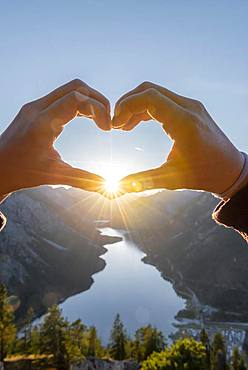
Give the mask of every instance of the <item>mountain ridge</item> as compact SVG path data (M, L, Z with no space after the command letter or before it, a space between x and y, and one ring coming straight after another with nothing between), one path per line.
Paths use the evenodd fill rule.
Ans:
M63 214L63 210L56 209L56 202L51 202L51 195L55 196L56 190L46 187L38 189L32 189L14 194L5 201L2 208L8 219L7 224L0 236L0 281L6 285L10 294L16 294L20 299L20 308L17 312L17 316L22 318L31 305L36 313L44 312L51 304L59 302L65 298L81 291L89 289L93 282L92 275L105 267L105 262L100 256L106 252L104 244L118 241L118 238L102 236L93 223L88 223L82 227L73 228L73 223L67 222ZM63 193L59 196L61 203L65 204L66 200Z

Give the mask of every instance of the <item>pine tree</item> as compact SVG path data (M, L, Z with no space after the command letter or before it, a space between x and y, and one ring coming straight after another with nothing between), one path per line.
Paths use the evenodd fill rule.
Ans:
M240 360L238 369L241 370L248 370L248 368L245 363L245 361L243 357L241 357Z
M71 364L79 362L84 358L85 342L85 337L86 327L79 319L70 324L62 315L62 313L58 306L54 306L49 309L48 315L45 318L40 330L40 343L41 353L52 354L54 359L53 364L59 370L65 370L69 369Z
M40 336L40 341L41 353L48 354L52 354L53 358L54 366L59 370L68 370L70 366L66 345L67 335L66 331L68 327L68 322L62 317L61 310L56 306L52 306L49 310L47 314L41 327Z
M7 291L4 285L0 284L0 361L3 361L5 357L9 354L12 347L14 343L16 336L16 329L14 323L13 325L14 317L13 310L11 306L8 302L8 298Z
M117 360L121 360L125 359L126 355L126 344L128 339L127 336L126 331L122 322L118 313L114 321L110 339L109 347L109 351L112 358Z
M158 330L150 325L148 325L145 329L145 334L144 338L145 350L144 354L146 358L154 352L159 352L163 350L165 346L165 339L161 331Z
M101 357L104 351L103 347L102 346L101 341L98 336L96 328L93 326L91 326L88 330L88 334L87 338L88 344L87 352L87 356L92 357Z
M247 368L245 364L244 359L241 355L237 347L234 347L232 354L231 362L232 368L232 370L247 370Z
M203 328L200 332L200 340L203 344L205 346L206 352L206 363L207 369L211 369L211 347L209 338L207 333L205 329Z
M239 351L237 347L236 347L233 349L231 362L232 366L232 369L235 370L239 370L240 359L240 355Z
M228 366L227 367L226 352L226 348L224 339L221 333L216 333L213 340L211 357L212 369L213 370L227 370Z
M39 326L33 326L32 328L30 342L30 353L33 354L40 354L41 349L40 346L41 341L40 334L40 330Z
M132 348L131 355L134 358L139 362L143 361L145 359L144 352L145 352L144 345L144 333L141 327L135 332L135 336Z
M242 347L242 351L245 355L247 359L248 357L248 332L246 329L245 334L245 336L244 341Z
M78 319L70 324L68 323L67 322L67 327L65 333L65 346L67 354L68 361L71 363L72 362L77 362L81 361L84 357L84 336L86 328L84 324L82 323L80 319Z
M132 354L139 362L144 360L150 355L154 352L159 352L163 350L166 344L165 338L164 337L161 331L158 330L150 325L141 328L136 331L135 336L134 344Z
M23 348L23 353L28 354L32 353L33 350L32 347L31 343L32 339L32 323L34 316L34 312L32 307L30 307L27 312L25 325L24 328Z
M88 347L87 356L92 356L92 357L96 356L96 346L97 334L96 329L94 326L89 328L88 339Z

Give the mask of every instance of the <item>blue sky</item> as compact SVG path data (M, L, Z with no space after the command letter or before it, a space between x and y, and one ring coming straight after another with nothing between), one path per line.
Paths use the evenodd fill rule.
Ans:
M150 80L185 95L199 99L204 103L216 121L240 149L248 151L247 119L248 85L248 29L247 25L248 7L248 0L225 1L155 0L128 0L122 1L114 0L46 0L40 1L0 0L0 100L0 131L6 127L23 104L45 94L59 85L77 76L105 94L110 99L112 106L121 94L145 80ZM64 159L77 166L98 172L111 160L126 173L159 165L163 162L171 144L157 123L145 123L128 134L120 131L105 133L96 128L94 124L85 119L75 119L66 129L56 145Z

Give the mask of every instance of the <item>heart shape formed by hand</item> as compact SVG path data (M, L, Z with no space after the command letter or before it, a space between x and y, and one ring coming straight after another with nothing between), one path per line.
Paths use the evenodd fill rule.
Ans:
M0 147L1 154L0 161L2 178L4 179L1 183L0 196L24 188L33 187L46 184L53 185L63 184L91 191L98 191L104 182L103 178L99 176L77 168L75 168L64 162L54 147L54 143L63 130L64 126L74 118L78 116L82 116L90 118L94 120L98 127L106 131L111 129L110 105L109 102L103 95L80 80L76 79L62 86L45 96L24 106L11 124L1 136Z
M166 133L174 142L172 149L164 165L160 167L128 176L120 181L120 194L136 191L159 188L176 189L197 189L218 193L222 193L237 180L244 164L244 157L233 145L218 127L200 102L179 95L163 87L147 82L140 85L120 98L116 105L113 119L111 121L109 101L100 93L83 82L76 79L57 89L45 96L24 106L11 124L1 136L0 147L1 154L0 161L2 179L0 193L0 197L22 188L32 187L47 184L54 185L63 184L91 191L97 191L103 194L104 179L99 176L71 166L63 161L54 147L54 143L63 130L64 126L75 117L82 116L93 119L99 128L107 131L113 128L129 131L142 121L153 119L161 123Z
M128 176L121 181L122 192L137 192L149 189L184 189L203 190L228 196L230 192L225 193L239 177L244 165L244 157L222 132L200 102L177 94L163 87L146 81L120 98L115 107L115 111L111 126L127 131L131 130L141 122L153 119L161 123L164 130L174 143L165 163L160 167Z

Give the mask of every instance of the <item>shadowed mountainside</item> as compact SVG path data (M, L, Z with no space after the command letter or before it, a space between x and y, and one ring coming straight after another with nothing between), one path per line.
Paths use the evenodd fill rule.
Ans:
M93 282L92 275L104 268L105 264L104 260L98 257L107 251L101 245L114 242L119 238L102 236L95 226L93 220L83 221L74 214L65 211L74 201L66 190L62 188L56 190L48 187L43 187L38 189L19 192L14 194L6 200L1 208L8 218L7 225L0 235L0 281L6 285L10 293L18 296L21 304L18 313L20 318L30 305L37 312L43 312L49 306L77 292L88 289Z
M211 214L219 200L206 193L196 193L193 198L186 197L186 202L175 208L171 213L166 206L166 194L161 193L154 196L153 201L147 200L145 205L138 202L132 206L135 227L128 223L132 236L137 242L140 247L148 256L144 258L145 262L153 264L161 272L164 277L174 281L177 289L182 292L193 292L203 305L209 305L219 309L219 314L215 314L215 319L224 318L231 320L247 320L248 290L248 248L246 243L238 233L232 230L216 224L212 219ZM156 214L152 209L155 203L159 204ZM166 213L162 216L163 208Z
M75 293L89 288L92 283L92 274L104 268L104 262L99 256L105 252L104 244L117 241L117 239L103 236L97 231L95 221L108 220L112 227L128 229L132 238L136 240L138 245L147 255L143 261L152 264L161 272L163 277L173 281L177 290L184 295L194 294L201 304L215 307L222 311L221 316L234 320L246 320L248 299L248 249L246 244L236 232L218 225L211 219L211 213L219 201L207 193L187 192L175 192L163 191L153 195L127 196L113 202L106 201L103 197L74 189L43 187L13 194L1 207L8 218L8 224L0 236L0 278L7 286L12 294L18 294L22 304L18 314L22 315L28 306L32 305L36 311L44 310L49 305Z

